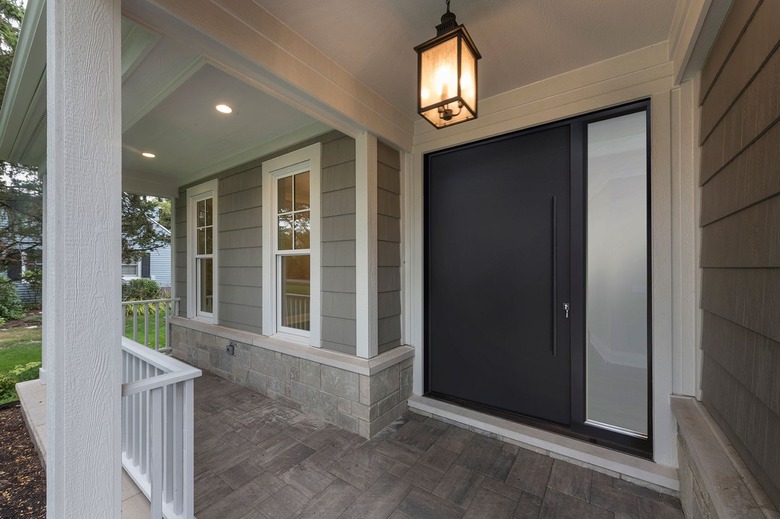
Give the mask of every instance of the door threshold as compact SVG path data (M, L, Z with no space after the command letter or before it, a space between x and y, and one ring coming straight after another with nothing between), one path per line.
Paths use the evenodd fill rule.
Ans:
M567 461L668 494L677 495L679 491L679 482L676 468L667 466L600 446L550 432L424 396L412 395L407 402L410 410L479 432L549 456Z

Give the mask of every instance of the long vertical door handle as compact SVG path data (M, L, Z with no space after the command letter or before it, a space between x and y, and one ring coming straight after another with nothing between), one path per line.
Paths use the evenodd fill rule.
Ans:
M557 356L557 203L556 196L552 196L552 352L553 356Z

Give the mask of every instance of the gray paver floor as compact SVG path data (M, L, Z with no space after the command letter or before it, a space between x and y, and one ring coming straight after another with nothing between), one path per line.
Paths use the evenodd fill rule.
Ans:
M303 518L556 518L620 518L659 519L684 517L677 499L654 491L435 420L410 413L369 441L206 372L195 384L195 512L198 519Z

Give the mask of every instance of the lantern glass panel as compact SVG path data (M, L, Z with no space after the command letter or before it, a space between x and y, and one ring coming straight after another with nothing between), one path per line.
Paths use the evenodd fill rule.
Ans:
M463 40L461 46L462 50L461 55L461 75L460 79L461 95L462 100L472 111L476 111L477 90L476 83L477 65L477 61L468 44Z
M429 49L422 51L420 58L421 62L420 81L420 107L427 107L458 96L457 59L458 39L455 35L451 38Z

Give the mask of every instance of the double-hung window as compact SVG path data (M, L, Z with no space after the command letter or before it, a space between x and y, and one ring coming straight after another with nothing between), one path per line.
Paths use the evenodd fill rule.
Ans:
M317 144L263 163L263 333L305 342L314 346L319 346L319 284L319 237L320 145Z
M216 301L217 285L216 280L217 264L217 181L216 180L188 189L188 318L199 318L216 322Z

